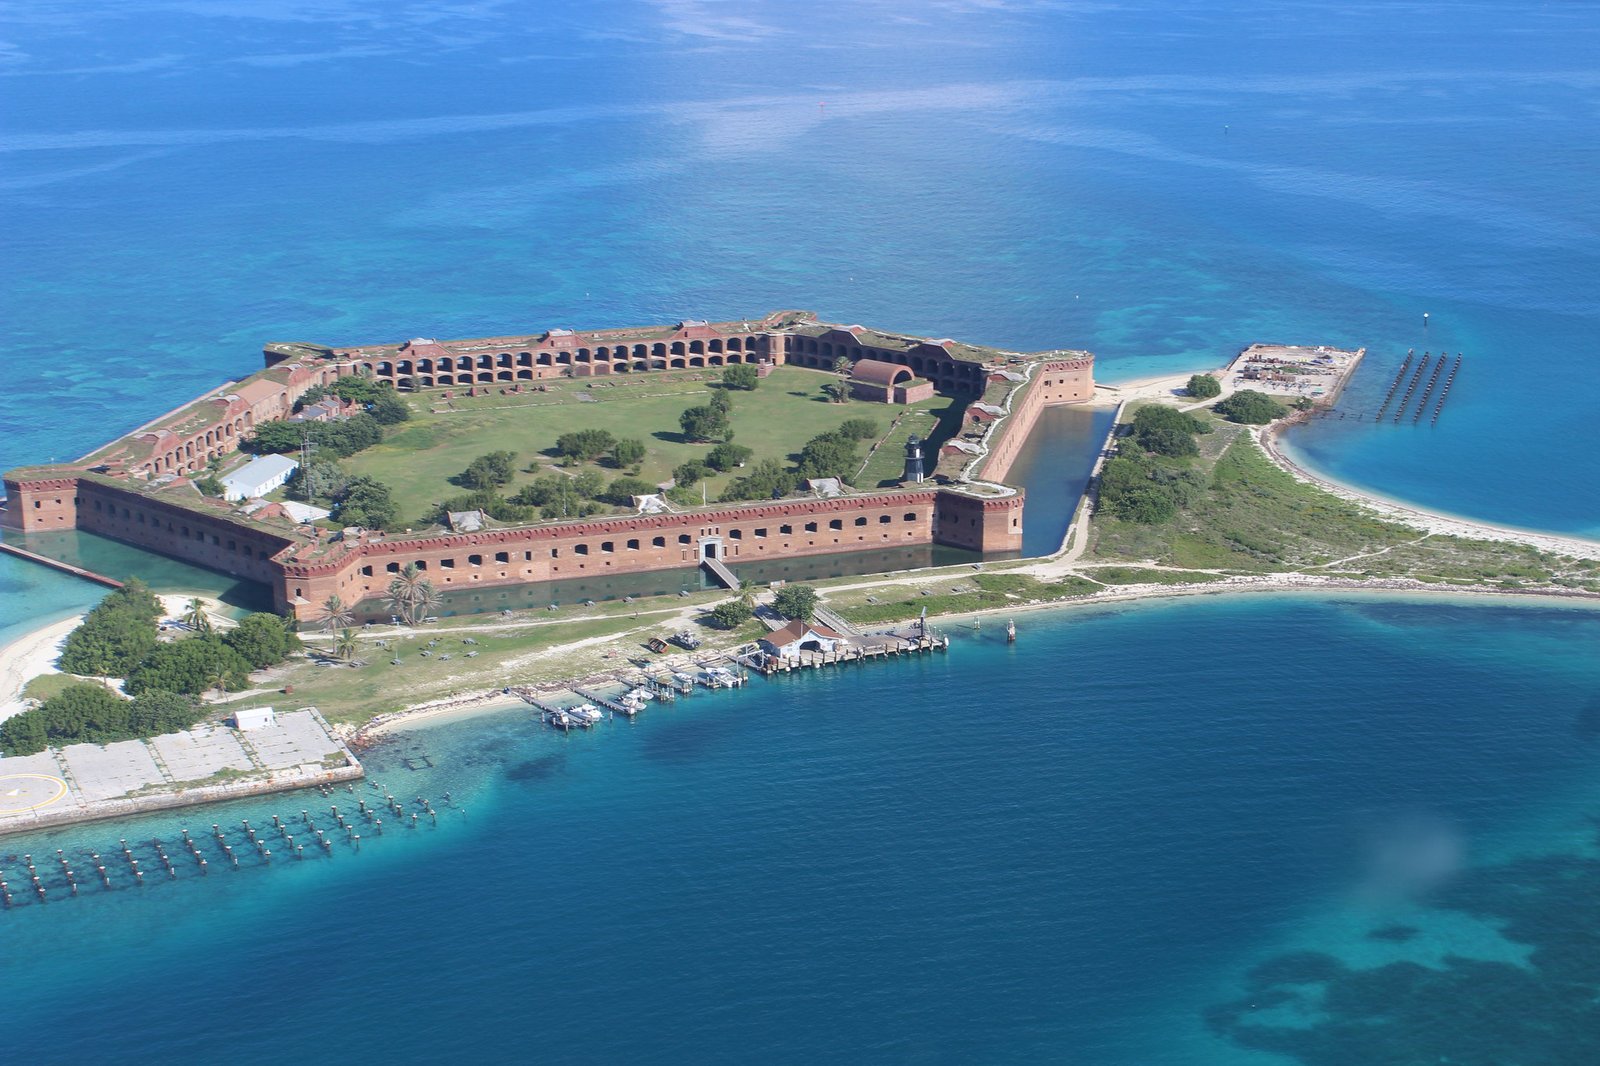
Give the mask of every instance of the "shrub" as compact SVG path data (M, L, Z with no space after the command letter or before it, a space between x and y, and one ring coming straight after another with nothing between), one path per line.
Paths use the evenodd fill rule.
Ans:
M719 438L726 438L730 428L729 418L725 410L719 410L714 403L710 406L697 406L686 409L680 416L680 426L685 436L694 441L707 441ZM719 397L727 395L718 392Z
M719 604L708 612L713 623L724 630L732 630L750 620L754 614L753 607L739 599L734 599Z
M646 447L643 441L632 438L619 440L611 450L611 458L618 468L634 466L642 462L646 454Z
M60 669L68 673L98 676L126 677L158 644L157 620L162 612L160 603L142 582L132 578L125 587L108 594L68 636L59 663Z
M612 450L616 445L617 439L608 431L596 429L587 429L563 434L557 438L556 447L559 454L566 458L580 460L594 460Z
M291 653L300 649L301 641L291 630L287 621L279 616L271 613L251 613L221 639L253 668L262 669L284 661Z
M843 422L836 431L838 435L845 439L855 441L873 439L878 435L878 426L872 420L864 418L851 418Z
M248 682L250 663L237 651L215 635L192 637L160 645L127 677L124 690L135 695L157 690L198 695L213 687L241 690Z
M750 364L737 364L726 368L723 374L723 383L726 388L748 391L756 390L759 383L759 374L757 368Z
M1190 377L1186 386L1186 391L1190 397L1205 399L1217 396L1221 391L1221 384L1217 378L1208 374L1195 374Z
M606 492L604 500L619 506L630 506L634 497L655 494L659 491L657 486L640 478L630 477L621 477L612 481Z
M499 488L511 482L515 474L515 453L507 451L495 451L474 459L465 470L454 479L458 484L468 488L483 490Z
M722 494L721 500L728 502L779 498L794 491L797 481L795 474L787 470L775 460L768 459L756 464L747 475L734 480Z
M389 529L399 525L398 508L387 485L367 476L358 476L350 479L334 497L334 516L346 525L372 529Z
M673 477L677 487L686 488L693 486L709 475L710 469L706 464L699 461L692 460L681 464L673 470Z
M705 460L705 464L718 471L725 472L743 465L753 457L753 450L746 446L724 442L711 449Z
M1215 410L1231 421L1243 424L1267 424L1288 414L1288 409L1262 392L1251 390L1242 390L1215 404Z

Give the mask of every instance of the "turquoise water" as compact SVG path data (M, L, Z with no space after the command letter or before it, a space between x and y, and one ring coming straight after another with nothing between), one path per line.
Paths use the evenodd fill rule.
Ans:
M1252 340L1367 346L1346 406L1370 404L1408 348L1465 352L1467 363L1436 430L1318 422L1290 440L1310 463L1345 480L1451 512L1542 528L1600 533L1600 423L1593 419L1598 267L1596 5L1100 5L679 3L439 5L363 0L154 3L13 6L1 14L0 224L4 225L0 466L76 456L259 361L263 340L365 341L738 316L798 305L841 320L1022 348L1089 347L1105 380L1219 364ZM439 1061L469 1055L566 1061L1077 1061L1100 1064L1595 1061L1593 938L1597 638L1594 614L1501 605L1249 598L1022 617L1017 647L962 633L949 655L761 685L566 739L541 732L519 712L416 731L371 754L373 779L442 805L440 823L365 838L362 851L105 891L0 915L8 960L27 960L0 1003L6 1052L42 1062L142 1055L158 1059ZM313 807L314 795L0 843L0 866L15 885L19 854L108 848ZM100 590L0 558L0 640L93 602ZM1034 467L1070 485L1069 465L1045 448Z
M8 957L27 960L29 980L8 990L4 1029L14 1052L65 1062L95 1055L130 1027L153 1055L260 1062L368 1057L418 1063L473 1056L581 1061L1072 1061L1139 1064L1255 1062L1203 1021L1239 998L1242 974L1339 922L1394 954L1526 957L1526 933L1487 934L1443 905L1493 905L1497 840L1594 836L1600 612L1381 600L1235 597L1019 617L1020 642L959 629L949 654L757 683L749 692L701 695L586 734L555 735L520 710L407 732L367 756L371 779L412 806L423 795L441 812L438 827L363 829L362 851L227 870L208 838L216 821L243 847L239 819L296 821L303 807L329 830L328 805L382 800L381 787L327 800L312 794L74 830L29 841L34 856L116 850L118 838L177 840L180 827L204 837L212 873L134 888L114 861L114 890L16 907L5 917ZM1414 823L1454 844L1444 869L1393 870L1372 842L1409 834ZM1593 911L1558 898L1539 915L1538 944L1580 934ZM1434 1003L1436 1025L1465 1024L1483 994ZM1544 995L1569 975L1541 962L1523 972L1528 989ZM1416 937L1401 945L1365 937L1396 924L1402 901ZM148 1024L153 997L128 993L133 979L174 1010L172 1023ZM1362 663L1360 683L1335 683L1328 661ZM1568 891L1600 889L1593 851ZM20 842L3 842L0 863L15 886ZM1591 996L1600 973L1590 951L1578 977ZM1415 1061L1343 1055L1312 1062Z

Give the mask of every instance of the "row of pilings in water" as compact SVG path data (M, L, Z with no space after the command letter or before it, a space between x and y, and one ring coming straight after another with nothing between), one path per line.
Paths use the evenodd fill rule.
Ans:
M1437 424L1450 391L1463 364L1463 356L1458 352L1446 375L1445 369L1449 359L1448 353L1441 352L1436 359L1427 351L1418 361L1413 348L1408 353L1395 375L1372 421L1382 423L1388 415L1391 424L1399 424L1409 411L1413 425L1419 424L1422 417L1429 414L1429 406L1432 401L1430 425ZM1366 413L1356 413L1356 420L1365 421ZM1349 417L1349 413L1341 411L1337 414L1341 420ZM1328 411L1321 417L1330 417L1336 412ZM1412 402L1414 395L1418 399L1413 407Z
M367 782L372 799L355 796L355 785L347 785L344 794L329 785L319 788L323 800L344 799L344 803L315 804L255 825L243 818L237 827L213 823L206 829L179 828L176 837L119 839L114 848L55 850L54 855L12 854L0 856L0 907L6 910L96 892L135 890L167 881L208 876L215 868L232 872L269 867L275 862L334 858L337 853L360 854L363 844L390 833L440 828L440 806L448 815L464 816L467 812L446 791L437 803L422 795L405 802L377 783Z

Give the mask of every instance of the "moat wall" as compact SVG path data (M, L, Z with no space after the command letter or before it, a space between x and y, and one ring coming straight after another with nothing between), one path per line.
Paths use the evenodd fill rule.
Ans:
M998 436L980 470L980 475L984 480L1003 483L1008 476L1012 465L1031 434L1041 411L1047 407L1088 402L1093 396L1093 359L1073 359L1043 363L1034 372L1030 382L1013 402L1011 410L999 428Z

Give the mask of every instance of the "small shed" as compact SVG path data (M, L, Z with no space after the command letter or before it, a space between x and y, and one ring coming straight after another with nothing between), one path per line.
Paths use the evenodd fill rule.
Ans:
M275 724L275 711L270 707L239 709L233 716L235 728L241 731L250 731L262 729Z

